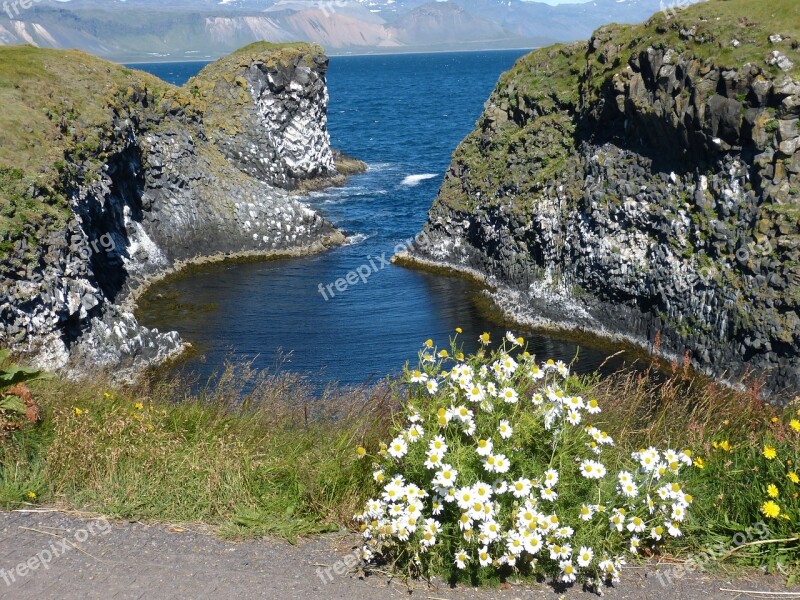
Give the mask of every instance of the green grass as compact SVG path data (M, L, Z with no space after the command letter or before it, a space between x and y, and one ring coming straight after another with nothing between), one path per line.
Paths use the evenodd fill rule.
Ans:
M194 396L178 380L123 389L105 385L50 380L31 385L46 415L42 423L8 435L0 441L0 507L16 508L31 500L28 493L36 494L36 501L94 511L114 517L169 522L201 522L213 526L221 535L234 538L268 533L290 538L347 524L357 508L369 478L368 465L358 461L353 448L383 431L397 399L387 387L324 394L320 399L301 379L290 376L256 376L245 368L227 371L216 385Z

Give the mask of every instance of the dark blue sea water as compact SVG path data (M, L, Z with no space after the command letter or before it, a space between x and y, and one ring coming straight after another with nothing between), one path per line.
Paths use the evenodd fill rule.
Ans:
M389 266L372 273L366 284L361 282L326 300L318 290L380 256L391 257L396 246L420 231L456 145L470 132L497 79L523 51L348 57L332 57L328 77L330 94L329 125L333 145L369 163L369 172L353 177L347 186L314 194L309 202L350 236L351 244L317 256L241 265L215 265L150 289L139 316L144 325L177 330L199 350L181 366L205 378L229 359L255 358L257 367L271 366L278 350L290 354L287 368L305 373L318 384L334 381L356 384L399 371L407 360L415 362L420 344L429 337L444 345L456 327L463 327L467 349L473 348L481 331L489 331L498 339L506 330L487 321L475 302L476 289L466 281ZM612 350L585 346L550 335L532 334L531 351L544 358L571 360L578 354L577 369L593 372ZM202 63L135 65L173 83L181 84L202 67Z

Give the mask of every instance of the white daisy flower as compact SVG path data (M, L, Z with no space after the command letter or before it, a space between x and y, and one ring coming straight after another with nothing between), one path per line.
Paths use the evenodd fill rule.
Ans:
M534 534L529 536L525 537L524 543L525 551L532 555L536 555L543 547L542 537L537 534Z
M525 544L524 541L517 531L510 531L507 537L506 546L509 553L515 556L517 556L523 552L525 548Z
M469 390L468 389L467 397L470 401L474 403L478 403L482 401L485 397L485 393L482 387L478 384L473 384Z
M673 537L682 537L682 532L679 527L670 521L666 521L664 525L667 525L669 535Z
M645 530L646 525L643 519L637 516L632 516L629 521L627 527L628 531L632 532L639 533Z
M545 371L535 364L531 365L529 373L532 380L536 381L545 378Z
M410 373L410 383L423 383L427 381L428 375L418 370L415 370Z
M458 471L452 468L452 466L448 464L443 464L440 469L435 475L433 483L443 488L452 488L455 484Z
M578 411L584 408L584 403L582 397L578 396L571 396L565 399L564 404L570 409Z
M489 439L479 439L476 445L476 451L479 456L486 457L492 453L493 445L492 441Z
M510 462L505 455L501 454L494 455L494 469L496 473L502 474L507 472L510 468Z
M556 364L556 368L559 374L562 377L566 379L569 375L569 370L567 366L562 361L558 361Z
M492 487L495 494L499 495L504 494L508 490L508 486L506 481L502 479L498 479L493 482Z
M471 487L461 487L456 492L456 501L458 506L463 510L468 510L476 498L473 492Z
M584 460L580 466L581 473L585 478L592 479L600 479L606 475L606 469L602 464L596 461L590 460Z
M504 419L499 422L498 431L502 439L509 439L513 433L513 429L510 424L508 420Z
M500 537L502 533L500 527L496 522L492 521L486 521L480 525L480 529L481 535L485 536L489 541L495 541Z
M579 551L577 557L577 562L580 567L585 568L589 566L592 561L594 556L594 552L590 547L582 546Z
M463 549L457 551L455 555L454 563L458 569L465 569L467 563L470 559L467 553Z
M557 470L553 469L549 469L544 472L543 479L543 486L547 488L551 488L557 484L559 480L559 474Z
M424 435L424 430L420 424L416 423L411 426L406 432L405 436L409 443L413 443L419 441Z
M473 486L473 491L475 495L479 500L483 502L487 502L491 499L492 493L492 486L480 481Z
M650 538L651 538L657 541L661 540L665 532L664 527L660 526L656 526L650 529Z
M545 488L540 491L541 498L545 500L551 502L556 500L558 496L557 492L556 492L551 488Z
M388 449L388 453L394 458L398 459L403 457L407 452L408 448L405 439L401 436L397 436L389 445Z
M443 455L449 450L444 437L439 434L429 441L429 449L431 452L436 451Z
M515 498L522 498L527 497L530 493L532 485L530 480L526 478L522 478L517 480L511 484L511 491Z
M508 404L514 404L518 402L518 394L515 389L510 387L506 387L501 390L500 395L504 402Z

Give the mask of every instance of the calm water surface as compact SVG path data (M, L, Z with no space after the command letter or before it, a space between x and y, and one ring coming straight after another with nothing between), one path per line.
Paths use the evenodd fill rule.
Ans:
M315 383L338 382L356 384L397 372L407 360L415 363L420 344L430 336L442 346L456 327L463 327L466 350L474 349L480 332L489 331L498 339L506 330L489 322L475 303L476 289L467 281L388 266L373 273L366 284L360 283L326 300L318 290L379 256L391 257L397 244L419 233L456 146L472 128L499 75L524 53L520 51L331 58L328 76L330 93L329 124L333 145L369 163L369 172L353 177L345 187L314 193L309 203L348 234L350 244L318 256L247 264L209 266L151 288L142 303L139 315L143 325L179 331L198 350L179 367L204 378L219 370L226 360L255 359L256 367L270 367L278 353L289 354L287 368L307 374ZM577 370L594 371L612 351L549 335L524 332L531 342L531 351L542 357L570 361L578 354ZM134 65L179 85L202 68L202 63Z

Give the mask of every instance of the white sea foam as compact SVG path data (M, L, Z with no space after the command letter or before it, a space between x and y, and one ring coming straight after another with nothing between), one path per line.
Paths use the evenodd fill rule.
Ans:
M363 242L377 235L377 232L374 232L370 234L357 233L347 237L344 245L355 245Z
M406 177L402 180L401 185L412 187L417 185L423 181L437 177L437 174L418 174L414 175L410 175Z

